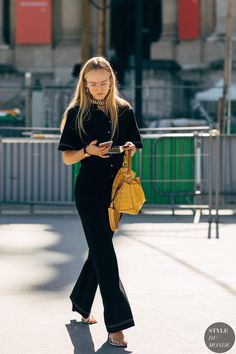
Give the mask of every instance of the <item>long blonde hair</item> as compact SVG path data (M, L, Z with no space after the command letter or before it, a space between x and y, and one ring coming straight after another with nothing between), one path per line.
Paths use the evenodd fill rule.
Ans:
M79 110L76 119L76 125L78 128L81 139L82 139L82 132L86 134L84 127L84 121L89 112L91 105L91 97L90 93L86 89L86 81L85 77L88 72L92 70L96 70L101 69L106 70L110 75L110 87L109 92L107 96L105 108L110 115L112 122L112 133L111 140L114 136L118 123L118 107L129 104L123 99L119 97L116 78L112 68L109 62L103 57L91 57L84 65L80 72L78 83L73 97L65 111L60 126L61 132L63 131L65 124L67 118L68 112L72 107L79 106Z

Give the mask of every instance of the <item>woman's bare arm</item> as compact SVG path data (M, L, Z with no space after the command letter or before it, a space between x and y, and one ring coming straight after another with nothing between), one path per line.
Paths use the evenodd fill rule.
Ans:
M79 150L75 150L71 151L70 150L64 151L62 152L62 156L64 164L66 165L70 165L78 162L87 157L89 157L89 155L85 154L84 153L83 149Z
M86 146L86 150L89 154L84 154L84 149L76 150L69 150L63 151L63 156L62 154L64 164L66 165L70 165L78 162L85 158L90 157L92 156L90 155L95 155L100 157L103 158L108 158L111 156L107 155L106 155L109 149L109 146L108 148L104 147L98 147L96 146L97 140L93 140L90 144Z

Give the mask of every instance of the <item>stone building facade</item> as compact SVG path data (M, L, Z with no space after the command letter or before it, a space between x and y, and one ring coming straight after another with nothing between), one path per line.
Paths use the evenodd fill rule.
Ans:
M181 0L156 0L152 2L158 4L161 13L157 13L157 24L161 29L161 34L149 42L150 51L144 63L144 87L151 87L157 85L169 85L173 83L178 86L188 83L198 83L212 85L222 76L222 64L224 57L224 36L226 28L226 18L227 0L188 0L194 2L198 2L200 14L199 19L199 36L193 39L181 40L179 34L180 21L179 10ZM2 82L9 82L9 80L16 82L23 80L25 72L31 72L34 77L48 83L56 83L67 84L74 80L71 75L75 63L81 63L82 11L84 0L51 0L52 13L51 20L51 44L20 44L16 42L16 3L26 3L30 0L21 1L17 0L0 0L0 53L0 77ZM112 40L112 19L115 15L113 9L115 3L124 6L123 16L126 16L125 6L129 3L129 16L133 16L134 10L134 0L118 0L110 1L111 7L107 9L106 28L106 56L109 58L117 53ZM97 55L98 49L98 38L99 10L93 4L100 4L99 0L89 2L90 17L89 22L89 56ZM134 54L129 53L126 67L124 84L134 86L133 68ZM236 59L236 0L233 0L234 4L233 17L233 58ZM149 106L150 112L145 114L150 117L156 115L155 103ZM177 101L179 102L178 90L171 93L166 91L170 101L174 96L178 97ZM162 114L166 117L174 115L173 107ZM44 1L32 0L31 3L37 3L42 5ZM130 26L135 25L135 19L131 18ZM235 78L235 61L233 67L233 81ZM158 91L161 102L163 95ZM153 91L153 100L155 101L155 91ZM151 96L149 91L146 95ZM116 28L118 34L120 29Z
M13 67L17 72L22 73L28 71L34 73L39 73L48 75L55 79L58 78L65 83L69 81L73 64L79 62L81 57L81 14L82 0L52 0L52 17L51 22L52 40L50 44L29 44L25 45L16 43L16 0L0 0L0 14L3 19L0 30L0 64L4 64ZM96 53L96 31L98 18L96 9L91 8L90 41L90 47L91 54ZM9 13L10 23L8 43L4 42L3 36L5 23L9 19L3 16L5 7L8 1L9 5Z
M59 77L61 74L64 79L75 62L80 62L81 56L81 29L82 4L83 0L52 0L52 43L49 45L20 45L15 42L16 18L15 9L17 0L0 0L0 15L3 20L0 24L0 64L4 64L11 65L20 72L29 71L36 72L49 73ZM178 33L178 10L179 0L166 0L162 2L162 33L159 41L152 43L150 59L170 59L175 60L183 69L196 68L201 68L216 60L223 59L224 53L224 44L222 40L226 27L226 18L227 0L205 0L200 1L201 14L200 19L200 37L196 39L183 41L179 40ZM90 5L90 36L89 40L90 50L90 55L95 55L97 51L97 45L98 11L94 6ZM107 9L107 52L109 55L110 45L110 17L111 9ZM4 29L8 26L9 37L6 44L4 36ZM236 23L236 1L234 1L234 23ZM234 26L234 35L233 39L235 44L236 38L236 26ZM4 7L7 7L9 14L5 17ZM234 44L234 57L236 57L235 48Z

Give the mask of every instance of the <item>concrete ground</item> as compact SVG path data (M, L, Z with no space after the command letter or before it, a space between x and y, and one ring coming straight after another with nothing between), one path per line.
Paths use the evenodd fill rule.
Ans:
M208 326L216 322L226 322L236 331L236 216L232 215L221 217L220 238L207 239L207 220L203 216L198 224L193 224L193 215L156 215L154 211L144 210L144 214L136 216L124 216L119 231L114 238L121 278L126 290L132 309L136 326L123 331L129 343L126 349L113 348L106 342L107 336L103 318L103 308L99 290L98 289L92 311L99 323L89 326L80 324L80 315L71 311L70 293L84 262L88 250L78 215L74 214L53 215L2 214L0 218L0 293L0 354L87 354L98 353L102 354L123 353L146 354L201 354L214 353L205 346L204 334ZM236 353L236 343L228 353Z

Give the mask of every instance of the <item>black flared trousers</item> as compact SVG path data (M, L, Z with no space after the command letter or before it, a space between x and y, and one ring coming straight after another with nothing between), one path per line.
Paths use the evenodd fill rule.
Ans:
M81 272L71 293L70 298L72 302L72 310L79 312L82 316L86 317L90 314L97 287L99 285L104 308L104 320L107 332L114 332L134 326L134 321L129 302L122 283L119 277L119 273L117 261L112 239L114 233L110 230L107 207L107 203L104 203L104 199L93 199L92 204L89 198L83 198L82 191L80 192L76 187L75 194L76 206L80 216L89 249L89 253Z

